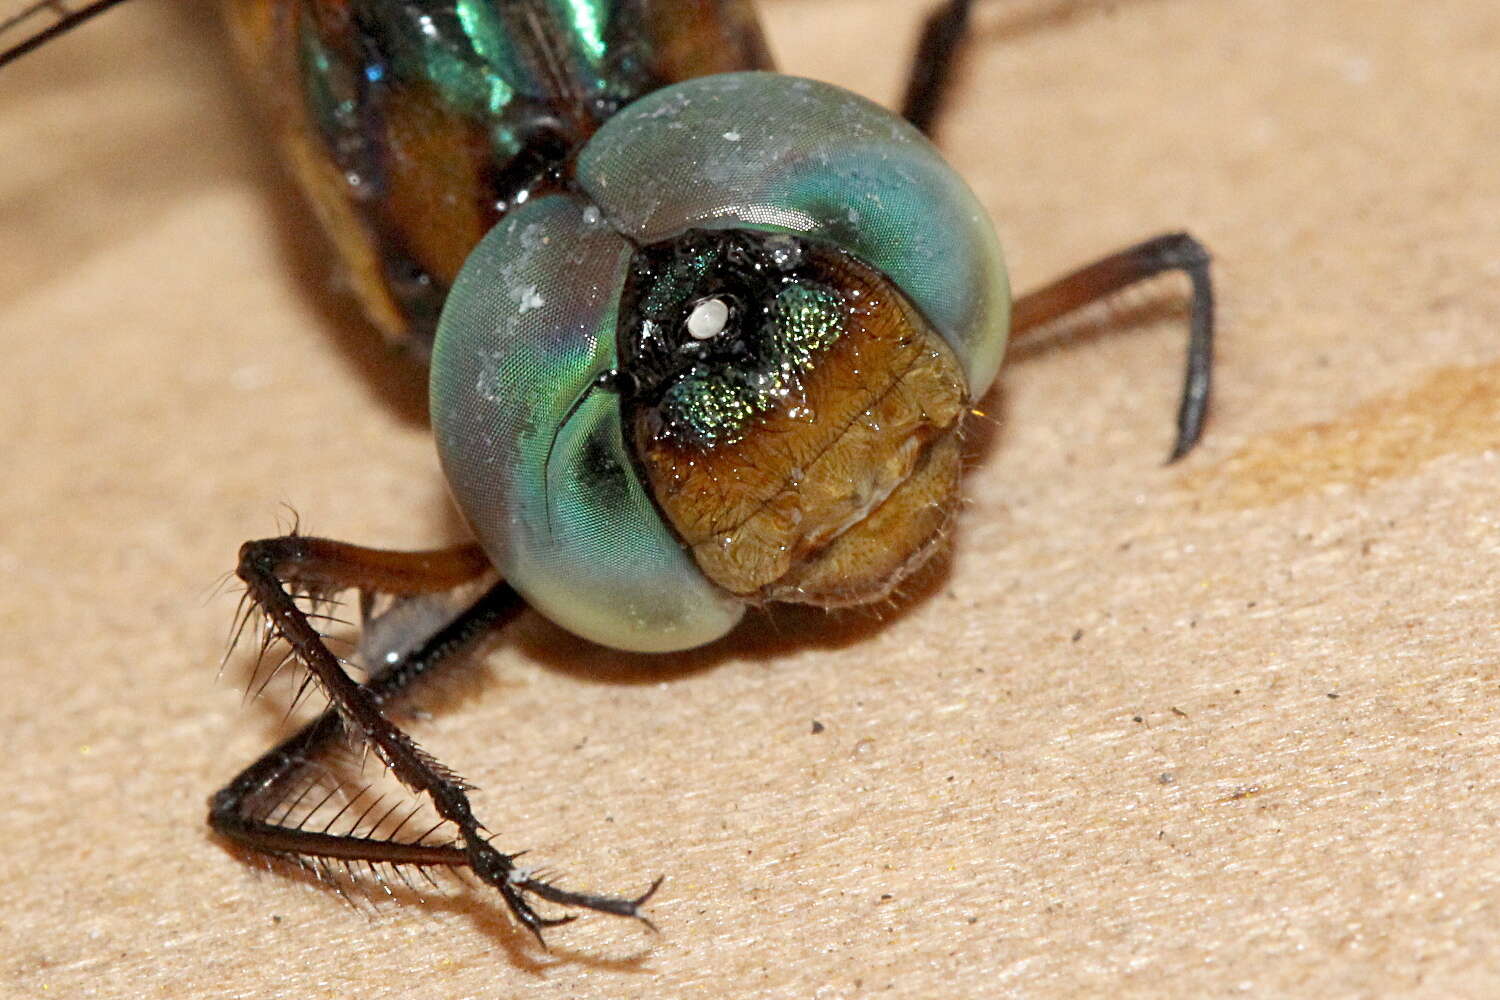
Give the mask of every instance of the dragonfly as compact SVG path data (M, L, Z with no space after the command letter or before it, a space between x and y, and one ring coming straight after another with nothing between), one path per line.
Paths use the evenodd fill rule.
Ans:
M931 142L973 27L975 0L942 0L925 21L895 113L833 85L777 73L750 0L221 0L240 60L256 84L282 154L337 253L371 326L429 365L431 422L445 479L475 540L439 550L400 553L291 532L243 544L235 572L246 588L234 635L255 634L271 675L290 665L328 698L328 708L253 762L211 798L208 824L230 842L334 882L333 871L465 871L493 889L523 927L538 935L586 910L640 920L661 878L634 896L568 890L494 845L458 773L422 749L389 712L396 700L446 665L473 659L476 645L530 607L576 635L625 652L673 652L724 640L750 608L784 601L837 609L883 600L943 547L961 495L960 435L996 379L1007 344L1157 275L1181 271L1191 284L1184 382L1170 462L1197 444L1209 408L1214 324L1209 252L1189 234L1174 231L1122 249L1013 300L998 240L984 208ZM373 756L437 821L427 829L325 781L322 761L350 747ZM121 3L39 0L0 24L0 68ZM337 602L354 594L362 634L349 653L331 635ZM345 803L328 823L312 819L336 793Z

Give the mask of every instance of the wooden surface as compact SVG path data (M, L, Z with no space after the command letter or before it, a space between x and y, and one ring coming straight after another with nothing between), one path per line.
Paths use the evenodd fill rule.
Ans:
M235 665L214 681L233 596L205 600L243 538L275 533L289 503L312 531L375 544L416 547L458 536L423 426L419 377L399 370L325 281L319 246L227 79L208 12L140 0L0 77L0 408L6 474L0 480L0 717L8 764L0 823L0 995L22 997L695 997L1474 996L1500 995L1500 641L1494 629L1500 538L1500 8L1491 1L1122 0L1107 7L992 2L941 141L998 221L1020 289L1140 237L1185 226L1215 250L1221 298L1219 392L1204 446L1181 465L1164 469L1184 333L1178 281L1135 296L1055 347L1017 351L988 410L951 566L885 618L778 613L697 654L644 660L592 649L529 615L417 732L429 748L483 788L475 803L505 848L527 848L578 886L630 893L665 872L651 933L595 916L555 932L542 953L482 891L360 913L330 893L244 865L202 826L205 797L276 735L279 704L242 705ZM891 100L919 14L911 0L770 0L767 23L783 66Z

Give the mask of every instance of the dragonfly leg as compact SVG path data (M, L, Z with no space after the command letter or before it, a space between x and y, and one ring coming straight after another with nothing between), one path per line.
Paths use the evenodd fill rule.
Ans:
M348 674L344 661L332 653L300 598L321 598L346 589L405 596L444 593L494 573L477 545L417 553L388 552L293 534L243 545L237 572L248 588L248 597L265 617L268 640L279 639L329 696L331 708L257 760L211 798L208 821L215 830L237 844L326 874L329 864L425 868L465 868L498 890L517 919L540 938L541 929L573 918L544 918L531 907L527 894L556 903L642 919L639 909L657 885L635 899L600 896L565 891L537 878L489 843L465 793L473 786L426 753L384 713L387 703L436 668L461 657L480 637L514 617L525 602L503 581L494 585L415 648L393 659L361 685ZM306 771L341 739L371 748L401 784L425 798L438 815L458 832L455 840L432 843L428 833L398 840L399 829L383 836L378 830L389 811L361 832L362 815L344 834L309 825L307 816L293 821L296 803L287 801L298 789L307 794Z
M972 0L945 0L925 21L911 66L901 107L901 114L924 133L930 135L952 81L960 52L968 33Z
M1190 327L1184 384L1176 423L1177 435L1168 463L1178 460L1194 447L1201 434L1210 399L1213 352L1214 308L1209 251L1189 233L1177 232L1152 238L1096 261L1016 300L1012 313L1012 335L1014 339L1131 286L1172 270L1183 271L1191 281Z

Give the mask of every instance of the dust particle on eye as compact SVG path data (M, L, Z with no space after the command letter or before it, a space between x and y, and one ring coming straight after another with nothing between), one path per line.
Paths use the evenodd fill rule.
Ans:
M534 284L520 290L518 297L519 305L519 313L523 314L540 308L546 303Z

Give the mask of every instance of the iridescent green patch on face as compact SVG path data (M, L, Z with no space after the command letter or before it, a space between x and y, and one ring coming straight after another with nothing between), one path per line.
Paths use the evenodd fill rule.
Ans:
M800 378L814 365L817 354L832 345L843 330L844 316L841 298L828 287L798 280L781 288L768 311L763 337L767 350L753 354L754 363L688 374L671 386L663 397L661 408L668 429L679 439L702 445L731 444L742 439L758 416L768 412L797 389Z
M719 375L709 374L704 376L689 375L674 384L668 391L661 405L663 412L673 417L668 422L673 438L687 437L700 444L731 443L742 438L747 427L757 412L764 409L764 403L750 387Z
M634 381L633 399L650 408L651 420L665 438L690 447L715 448L740 442L768 412L793 406L805 376L846 330L850 305L845 296L822 272L824 254L799 238L775 233L696 231L641 252L634 263L631 287L622 317L620 354Z
M795 282L784 287L778 294L772 308L774 344L785 368L804 371L817 353L832 345L843 328L843 311L841 297L829 288L809 282Z
M640 305L641 312L648 317L659 317L673 315L702 283L712 267L720 261L724 250L722 246L710 245L695 247L679 256L665 272L651 284Z
M635 460L657 505L708 579L746 600L786 600L834 606L877 600L933 551L957 499L958 452L956 432L969 398L957 354L887 277L835 246L797 236L738 232L689 233L684 239L636 251L621 317L620 366L609 382L621 391L621 413ZM699 240L716 240L723 246L722 265L708 268L671 311L654 317L649 328L632 308L671 268L672 256L694 249Z

